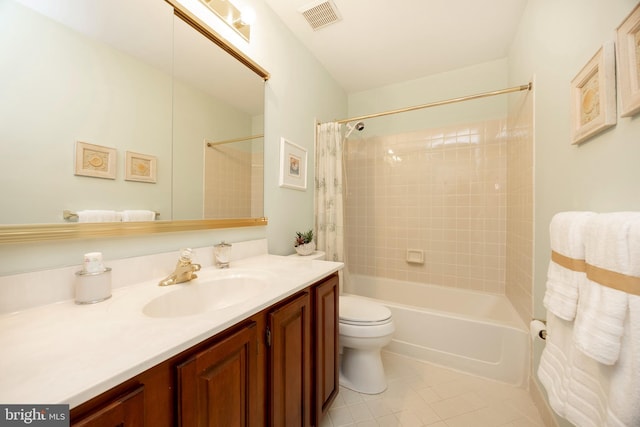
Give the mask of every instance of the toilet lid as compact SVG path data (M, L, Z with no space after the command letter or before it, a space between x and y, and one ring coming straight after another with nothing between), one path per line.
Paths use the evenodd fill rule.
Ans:
M391 319L391 312L386 306L359 298L347 296L340 296L339 301L339 316L340 322L355 325L374 325L386 323Z

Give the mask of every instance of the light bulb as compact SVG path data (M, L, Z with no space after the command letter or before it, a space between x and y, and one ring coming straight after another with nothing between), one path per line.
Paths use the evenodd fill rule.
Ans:
M255 23L256 19L256 14L254 10L250 7L245 7L241 10L241 14L240 21L245 25L252 25Z

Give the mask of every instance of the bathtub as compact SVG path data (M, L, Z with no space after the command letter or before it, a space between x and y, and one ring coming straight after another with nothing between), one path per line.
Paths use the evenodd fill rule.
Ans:
M391 310L396 329L392 341L384 350L404 355L483 377L518 386L524 386L528 381L529 351L530 342L528 330L506 297L497 295L438 286L351 274L343 292L374 300L386 306Z

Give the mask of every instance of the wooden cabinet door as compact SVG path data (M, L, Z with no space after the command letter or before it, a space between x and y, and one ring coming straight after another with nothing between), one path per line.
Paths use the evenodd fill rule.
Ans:
M311 426L313 407L311 381L312 358L311 349L311 310L309 293L305 292L294 299L270 312L268 316L267 343L269 347L269 359L268 363L269 379L269 411L270 425L276 427L288 427Z
M339 281L338 276L334 275L313 288L315 344L314 348L315 358L315 426L319 425L323 416L329 408L339 389L338 341L339 325L338 311L339 293Z
M144 426L144 386L140 385L133 390L116 399L79 420L72 423L72 427L139 427Z
M258 357L256 323L252 323L195 355L186 362L178 366L178 422L181 427L234 427L259 426L263 423L257 416L257 361Z

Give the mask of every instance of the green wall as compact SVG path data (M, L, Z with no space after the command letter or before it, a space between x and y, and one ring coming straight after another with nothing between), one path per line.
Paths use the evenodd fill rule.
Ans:
M640 209L638 160L640 156L640 122L639 118L618 118L616 126L577 146L570 144L570 82L574 77L604 43L615 39L615 30L636 4L636 0L567 0L559 2L554 0L530 0L509 53L509 77L512 84L535 77L535 110L534 114L535 150L535 205L534 294L534 317L545 318L546 312L542 304L550 254L548 228L552 216L557 212L575 210L590 210L600 212ZM535 375L543 345L535 342L533 371Z
M293 240L296 231L313 227L313 194L315 121L326 121L345 116L347 104L346 94L307 49L297 40L263 1L251 0L251 4L256 11L257 20L252 29L251 43L247 43L232 34L227 34L223 25L216 30L270 72L271 78L266 84L265 101L265 215L270 220L267 227L172 233L142 237L99 239L22 244L0 245L0 275L80 264L84 253L94 251L102 251L106 260L177 250L186 246L194 247L212 245L224 239L230 242L264 238L269 238L269 252L276 254L293 254ZM280 137L286 138L305 148L308 153L307 191L300 191L278 187Z

